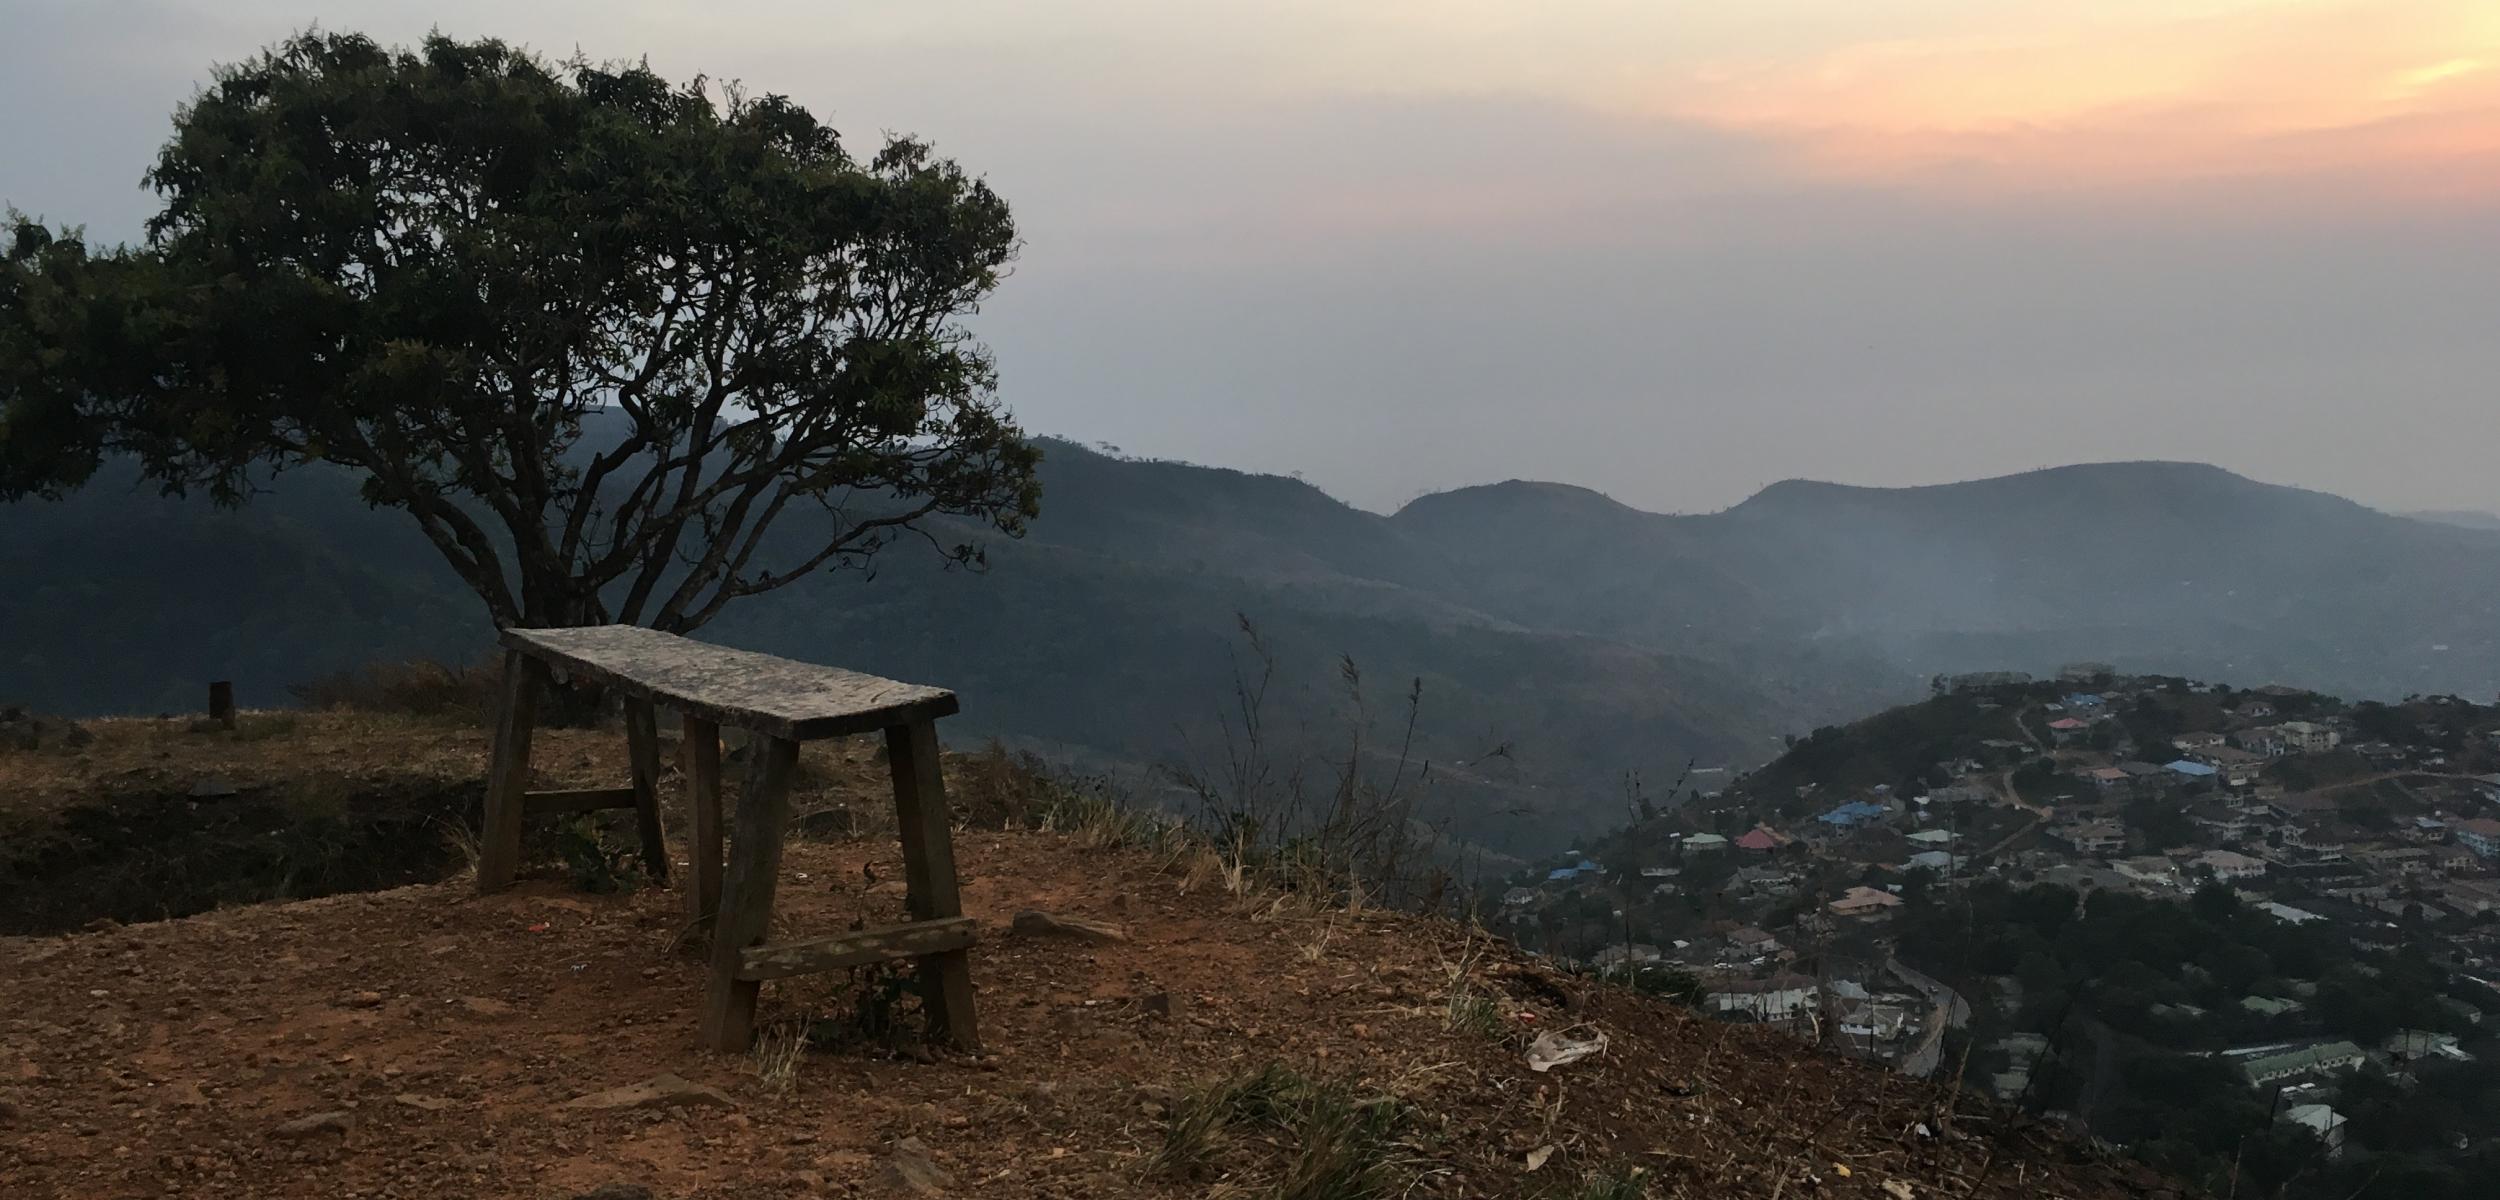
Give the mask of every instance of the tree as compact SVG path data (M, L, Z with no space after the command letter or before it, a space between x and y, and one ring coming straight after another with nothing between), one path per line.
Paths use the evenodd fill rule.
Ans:
M159 487L239 504L277 471L326 462L356 473L369 504L405 510L501 625L551 626L618 621L686 632L733 600L779 588L824 566L860 566L896 539L917 533L959 563L979 560L975 546L938 537L967 524L1015 535L1037 511L1036 452L995 399L992 361L958 323L998 283L1017 246L1008 208L987 186L908 138L857 161L831 130L784 97L670 84L645 67L549 63L499 42L430 38L412 52L346 34L305 33L232 67L175 117L175 134L146 178L165 200L140 247L97 248L13 213L0 267L0 500L80 487L109 455L130 455Z

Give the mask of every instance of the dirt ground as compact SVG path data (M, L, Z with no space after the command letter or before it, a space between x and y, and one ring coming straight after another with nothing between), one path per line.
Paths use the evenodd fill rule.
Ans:
M957 836L967 910L984 928L973 957L983 1052L932 1052L913 1035L831 1042L778 1072L772 1054L712 1055L694 1047L701 966L682 941L682 898L665 887L594 896L550 876L480 899L461 881L222 910L177 920L0 943L0 1197L574 1197L622 1183L662 1198L909 1194L999 1197L1278 1195L1268 1164L1293 1150L1247 1130L1193 1177L1154 1159L1194 1087L1272 1062L1398 1102L1398 1193L1425 1196L1600 1196L1574 1187L1596 1172L1638 1173L1649 1196L2100 1197L2173 1195L2159 1180L1980 1101L1652 1000L1589 987L1444 920L1312 909L1270 892L1234 890L1206 854L1107 847L1070 834L968 828ZM901 862L890 837L868 834L789 847L776 936L802 936L901 919ZM777 1033L808 1017L848 1030L860 990L830 975L766 986L765 1013ZM720 1103L599 1111L567 1102L668 1074L718 1090ZM1604 1053L1538 1075L1521 1056L1534 1032L1565 1027L1608 1035ZM1110 923L1128 936L1105 945L1008 930L1025 908ZM815 800L875 792L865 755L835 749ZM893 1172L901 1141L915 1138L946 1182L918 1192ZM958 795L980 792L969 763L952 762ZM467 770L476 747L463 743L444 769Z

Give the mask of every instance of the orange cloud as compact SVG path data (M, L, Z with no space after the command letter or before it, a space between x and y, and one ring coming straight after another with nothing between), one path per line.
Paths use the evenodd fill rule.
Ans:
M1787 141L1817 169L1848 175L2047 184L2132 185L2240 174L2362 172L2386 190L2425 194L2500 192L2500 8L2487 0L2405 0L2335 5L2278 1L2199 15L2012 25L1951 36L1861 42L1807 57L1720 61L1619 101Z

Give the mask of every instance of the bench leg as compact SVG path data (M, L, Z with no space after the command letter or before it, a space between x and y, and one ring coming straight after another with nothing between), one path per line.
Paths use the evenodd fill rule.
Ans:
M508 885L517 873L520 861L524 794L527 789L530 749L539 698L547 679L547 669L539 660L510 650L504 655L501 700L487 780L484 820L476 883L479 893L489 893Z
M700 1021L700 1041L707 1049L741 1052L749 1046L760 983L737 978L743 949L764 939L768 935L789 807L789 792L798 759L798 744L785 738L764 739L739 796L735 821L735 836L725 875L712 944L709 976Z
M656 715L653 703L648 699L628 698L624 706L631 780L646 873L654 883L666 883L670 865L660 815L658 793L659 757Z
M908 889L906 906L913 921L922 921L961 916L961 904L951 839L951 820L940 768L939 748L932 720L889 728L886 733ZM963 1050L979 1049L967 950L953 950L919 959L924 1002L934 1029Z
M691 825L690 870L687 893L689 926L699 930L710 926L720 905L722 872L722 821L720 792L721 746L716 723L690 716L684 718L680 745L681 769L687 781Z

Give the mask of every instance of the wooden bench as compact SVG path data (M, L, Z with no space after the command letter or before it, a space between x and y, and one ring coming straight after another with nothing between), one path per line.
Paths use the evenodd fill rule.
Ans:
M489 773L478 887L484 893L509 885L519 867L523 818L535 814L635 808L645 862L654 878L665 880L669 863L658 808L657 706L682 716L681 758L692 821L691 877L685 889L691 923L711 926L710 974L700 1018L701 1041L710 1049L743 1050L750 1042L759 987L763 980L905 958L916 959L932 1028L964 1049L978 1048L967 953L975 938L973 923L962 915L934 722L959 710L953 692L699 642L635 626L505 630L503 693ZM800 742L876 731L885 733L905 864L909 924L766 946ZM624 698L631 784L620 788L529 792L529 753L539 699L555 671L604 685ZM720 729L726 725L755 734L724 877Z

